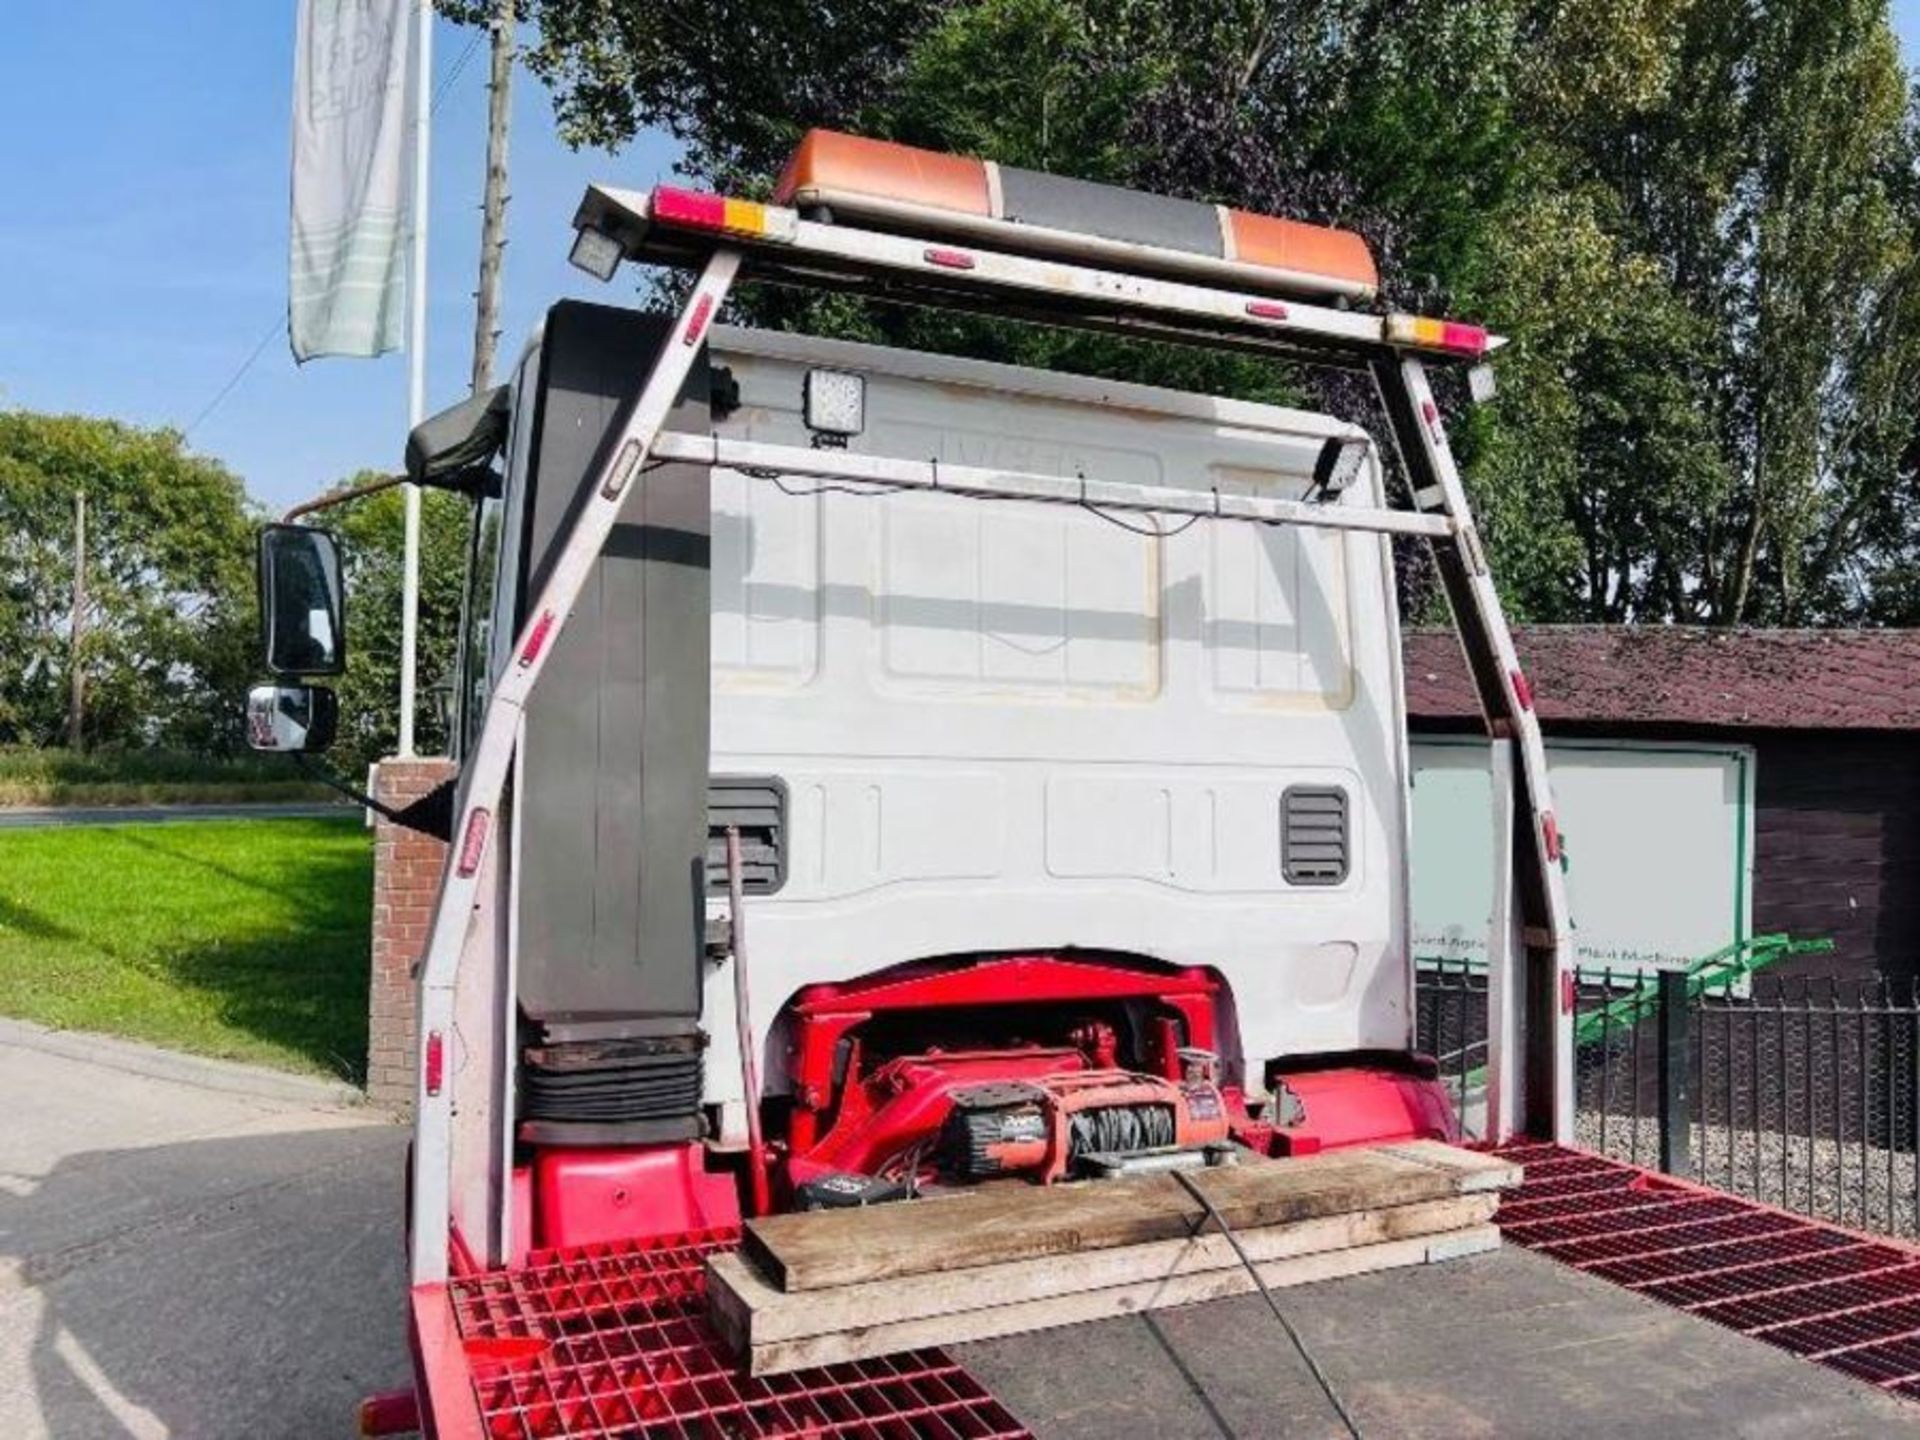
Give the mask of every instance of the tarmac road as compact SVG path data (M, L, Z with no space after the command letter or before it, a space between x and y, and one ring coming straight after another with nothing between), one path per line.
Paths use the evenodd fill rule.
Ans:
M401 1168L407 1132L352 1103L345 1087L0 1020L0 1435L10 1440L272 1440L352 1434L360 1397L407 1382ZM1285 1308L1370 1440L1715 1436L1768 1440L1920 1435L1920 1407L1522 1250L1278 1292ZM1333 1439L1343 1432L1272 1317L1253 1296L955 1347L953 1354L1042 1440Z
M0 807L0 829L173 822L218 819L312 818L355 813L357 807L331 802L296 802L288 803L257 803L93 807Z
M357 1402L366 1393L407 1382L402 1198L405 1131L362 1106L346 1104L348 1088L0 1020L0 1378L0 1435L19 1440L159 1440L163 1437L323 1437L355 1434Z

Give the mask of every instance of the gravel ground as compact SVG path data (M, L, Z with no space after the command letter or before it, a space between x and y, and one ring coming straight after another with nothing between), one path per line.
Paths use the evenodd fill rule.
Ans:
M1841 1145L1831 1140L1750 1130L1694 1124L1692 1131L1693 1179L1798 1213L1868 1231L1906 1238L1920 1237L1920 1217L1916 1213L1916 1191L1920 1189L1914 1154L1851 1141ZM1582 1147L1642 1165L1654 1165L1659 1153L1658 1125L1653 1119L1613 1115L1603 1116L1583 1111L1576 1119L1576 1142Z

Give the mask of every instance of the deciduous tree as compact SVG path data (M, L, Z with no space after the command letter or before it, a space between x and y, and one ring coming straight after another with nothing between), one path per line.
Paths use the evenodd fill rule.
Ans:
M253 668L252 516L240 480L215 461L189 452L177 431L141 429L109 420L0 410L0 743L49 744L64 736L70 667L69 610L72 591L74 494L87 495L87 602L79 660L88 678L84 736L89 744L162 744L189 750L222 751L238 747L245 682Z
M528 0L540 37L530 53L568 140L614 146L651 127L679 139L690 175L731 192L763 192L803 130L816 124L1361 229L1375 247L1394 304L1482 318L1509 337L1502 400L1460 425L1460 449L1514 610L1533 619L1820 623L1920 617L1912 396L1920 373L1912 103L1883 0L841 0L800 7L768 0ZM1268 398L1298 395L1301 380L1274 367L771 291L741 301L750 320ZM1313 399L1349 411L1366 404L1354 387L1318 387Z

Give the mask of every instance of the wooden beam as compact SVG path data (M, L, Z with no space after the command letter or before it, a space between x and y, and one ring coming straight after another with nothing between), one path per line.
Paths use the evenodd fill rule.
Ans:
M736 1352L775 1342L1046 1298L1072 1291L1101 1289L1237 1267L1241 1263L1225 1237L1210 1229L1201 1235L1062 1256L795 1293L780 1291L737 1251L714 1256L707 1261L709 1308L717 1330ZM1248 1230L1237 1236L1256 1263L1466 1229L1488 1223L1498 1202L1495 1195L1473 1195Z
M758 1376L875 1357L932 1346L992 1338L1224 1298L1252 1291L1256 1285L1245 1267L1237 1266L1039 1298L926 1318L877 1323L842 1332L749 1344L744 1353L749 1373ZM1482 1253L1499 1247L1499 1229L1489 1223L1436 1236L1422 1236L1256 1263L1268 1288L1279 1288Z
M1187 1237L1203 1228L1204 1210L1168 1175L1040 1188L1015 1181L902 1204L773 1216L749 1222L744 1239L745 1253L779 1289L794 1292L1051 1257ZM1279 1161L1257 1160L1192 1176L1236 1231L1484 1193L1519 1182L1519 1168L1503 1160L1439 1143L1422 1141Z

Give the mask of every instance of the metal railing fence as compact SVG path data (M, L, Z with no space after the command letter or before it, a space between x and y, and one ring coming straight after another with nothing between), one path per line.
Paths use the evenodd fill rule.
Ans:
M1920 988L1913 982L1801 979L1760 974L1705 987L1681 972L1612 971L1581 971L1576 992L1576 1142L1586 1149L1693 1179L1797 1213L1879 1233L1920 1238ZM1421 964L1416 995L1419 1048L1436 1059L1470 1136L1479 1134L1484 1094L1486 1011L1484 970L1452 961Z

